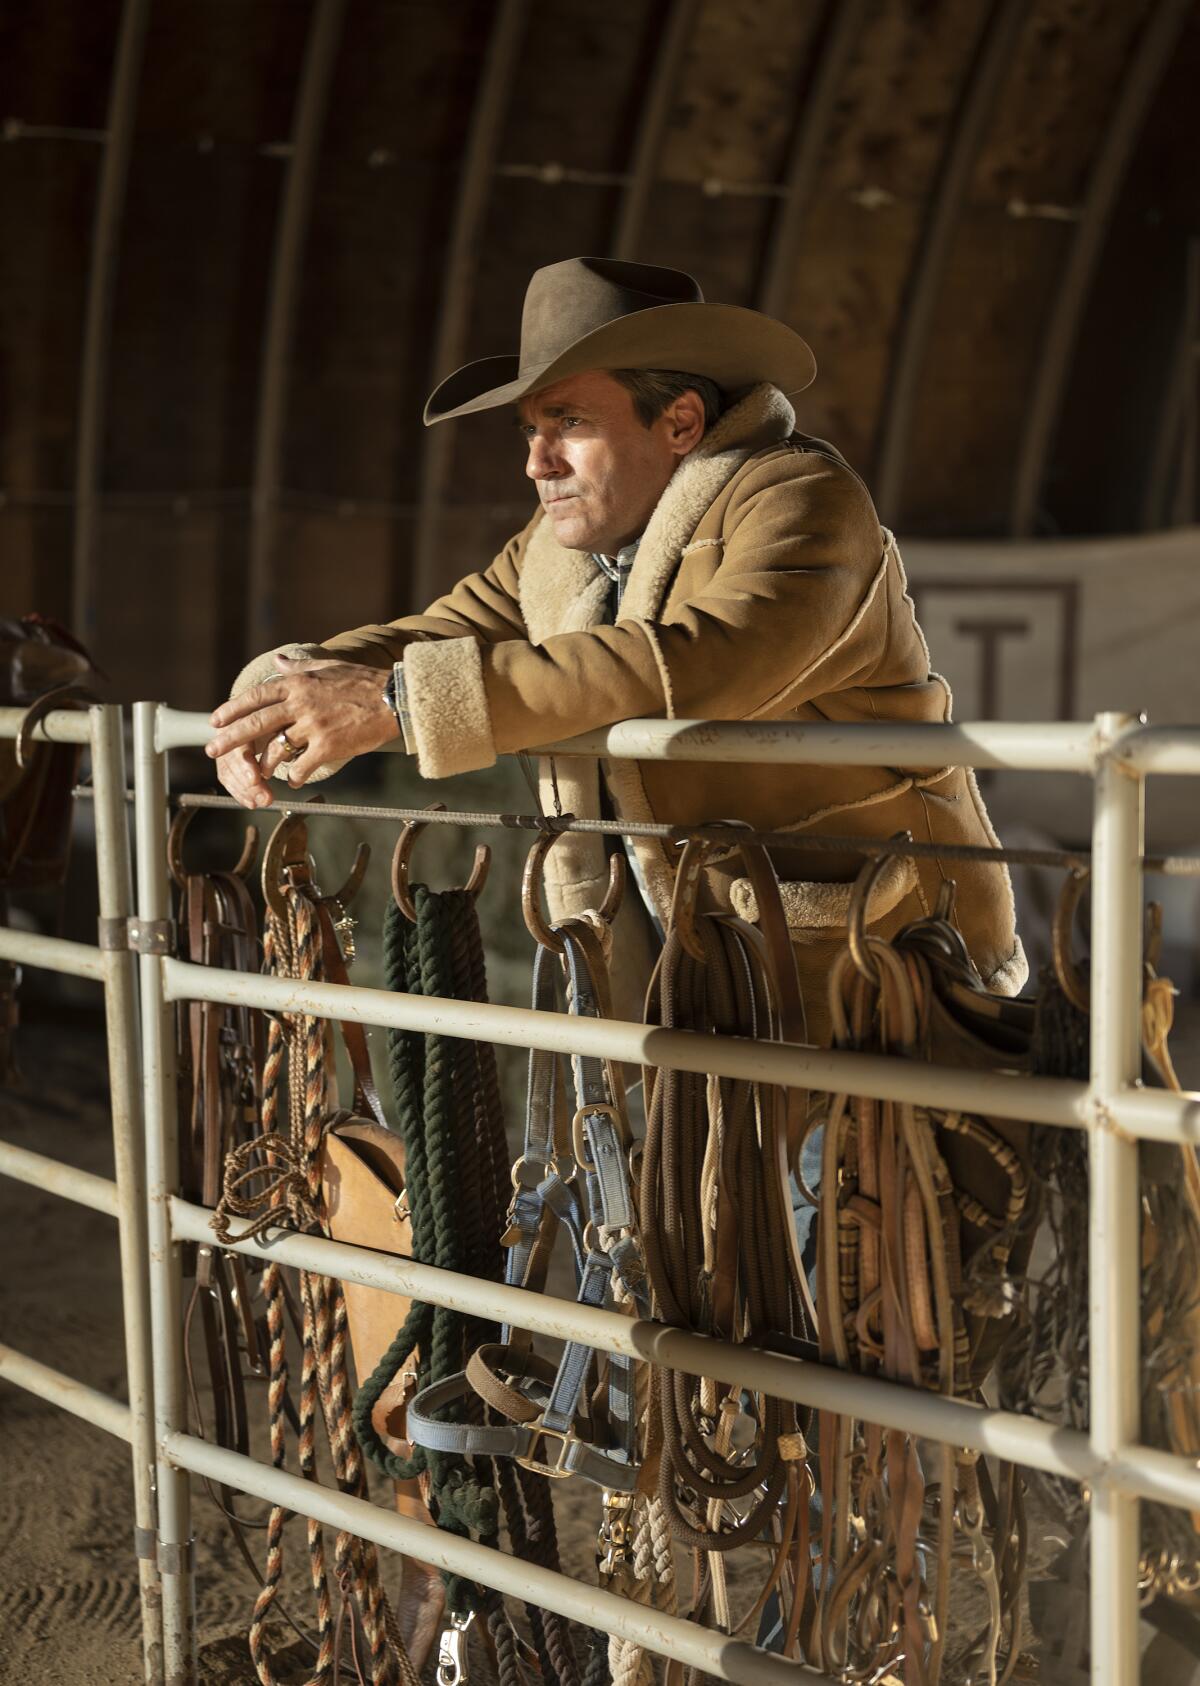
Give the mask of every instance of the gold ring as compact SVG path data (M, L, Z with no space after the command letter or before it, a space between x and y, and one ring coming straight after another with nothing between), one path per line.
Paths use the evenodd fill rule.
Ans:
M276 734L276 741L282 745L284 751L283 760L290 763L304 753L304 746L297 746L290 740L285 731L281 731Z

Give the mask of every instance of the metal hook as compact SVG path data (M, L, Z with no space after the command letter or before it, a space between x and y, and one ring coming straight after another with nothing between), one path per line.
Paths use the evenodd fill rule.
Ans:
M1056 908L1051 931L1053 964L1058 983L1068 1001L1081 1012L1088 1012L1090 1007L1090 990L1086 979L1073 954L1072 933L1079 904L1090 877L1090 870L1085 867L1073 867L1064 880Z
M414 924L417 920L417 911L413 900L410 879L410 870L412 851L418 836L426 827L427 822L411 820L406 822L397 840L393 854L391 869L391 883L393 899L402 913ZM491 850L486 844L478 844L475 850L471 874L464 888L473 899L477 899L485 887L491 863ZM430 812L444 811L444 803L430 804Z
M312 882L311 862L308 850L306 817L288 811L284 813L268 840L263 856L261 878L264 900L270 912L283 922L287 920L287 907L283 892L284 882Z
M436 1675L438 1686L464 1686L468 1679L468 1633L474 1618L474 1610L463 1613L455 1612L451 1614L450 1624L440 1636Z
M694 959L703 964L706 958L705 949L696 928L696 906L698 885L707 856L712 846L708 841L692 839L684 847L677 866L670 913L668 930L676 935L685 952Z
M49 713L58 709L99 704L100 699L91 691L81 684L66 684L47 691L30 704L23 714L15 735L15 758L18 767L24 770L30 765L34 730Z
M866 931L871 897L884 870L893 857L889 854L881 854L865 862L857 877L851 894L847 918L848 945L853 962L860 973L870 984L878 986L881 980L878 966L871 955ZM912 841L909 831L900 831L888 841Z
M179 889L185 889L188 875L183 858L183 844L186 833L197 811L193 808L181 808L175 815L169 831L167 843L167 859L172 878ZM259 835L254 825L248 824L245 829L242 848L239 858L230 870L233 876L246 880L253 868L257 857L259 845Z
M305 816L286 811L270 837L263 855L262 876L263 895L268 908L281 920L286 920L287 910L281 887L286 882L301 883L315 887L312 858L309 851ZM336 903L344 918L346 910L361 886L370 860L370 846L360 842L356 847L354 858L349 874L339 889L328 895L317 892L315 899L324 903Z
M523 917L531 936L542 946L559 955L564 953L563 941L545 921L540 910L540 897L545 859L551 847L563 833L560 828L546 828L531 847L523 873L521 897ZM611 924L622 902L626 879L626 864L623 852L615 852L609 858L609 881L597 917L606 924Z

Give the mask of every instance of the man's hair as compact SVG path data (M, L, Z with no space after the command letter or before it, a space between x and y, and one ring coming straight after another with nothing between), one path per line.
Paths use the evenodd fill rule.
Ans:
M671 403L688 390L695 390L703 404L706 430L714 424L722 410L722 394L717 384L709 378L678 371L627 369L609 370L614 378L631 393L636 412L646 428L650 427Z

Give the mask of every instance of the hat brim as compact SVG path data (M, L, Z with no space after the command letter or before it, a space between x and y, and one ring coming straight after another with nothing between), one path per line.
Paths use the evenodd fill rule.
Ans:
M427 400L424 413L425 425L510 404L568 376L594 369L663 369L705 376L730 393L767 381L790 395L809 387L816 374L816 359L807 343L785 324L754 310L726 304L685 302L648 308L621 316L575 341L553 360L522 368L518 356L489 357L467 364L442 381Z

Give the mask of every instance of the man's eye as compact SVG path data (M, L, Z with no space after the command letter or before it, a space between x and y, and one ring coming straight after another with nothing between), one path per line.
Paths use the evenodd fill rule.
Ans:
M581 418L570 416L561 418L561 427L573 427L580 424Z

